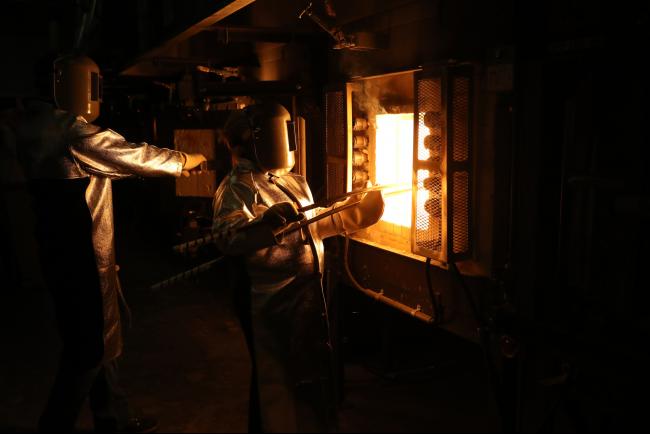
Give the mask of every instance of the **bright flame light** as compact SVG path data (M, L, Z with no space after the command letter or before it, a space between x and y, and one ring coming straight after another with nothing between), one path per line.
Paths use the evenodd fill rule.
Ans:
M425 146L425 137L430 134L430 128L424 125L424 120L425 114L420 112L418 146L418 158L421 162L427 160L430 156L430 152Z
M381 184L389 184L406 183L411 184L412 180L413 160L413 113L403 113L399 114L385 114L376 116L376 156L375 160L376 170L376 183ZM411 227L411 191L385 197L385 210L381 220L405 227Z
M424 210L426 202L429 198L429 193L426 189L422 188L418 188L417 195L417 206L416 204L418 210ZM425 213L423 218L418 214L416 221L416 226L418 230L428 230L430 217L429 219L428 213ZM418 170L417 174L418 184L420 185L425 181L423 180L430 176L430 172L427 170Z

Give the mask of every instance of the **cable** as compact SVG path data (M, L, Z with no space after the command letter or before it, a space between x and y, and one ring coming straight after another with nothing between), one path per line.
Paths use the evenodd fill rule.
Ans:
M491 355L489 341L490 329L487 323L480 313L477 305L471 294L470 290L462 276L455 262L451 260L450 265L451 272L457 279L462 288L478 327L479 343L483 352L488 376L488 381L491 387L495 397L502 425L505 418L504 412L505 412L503 400L502 382L499 376L497 368Z
M477 305L472 296L470 290L462 276L455 262L451 260L450 264L450 268L460 284L463 291L472 311L472 313L480 329L481 328L486 328L487 325L481 315L478 309Z
M444 307L438 300L433 290L433 286L431 280L430 272L429 268L431 263L431 258L427 258L425 265L425 272L427 287L430 297L432 305L434 316L434 325L439 325L443 322L444 316Z

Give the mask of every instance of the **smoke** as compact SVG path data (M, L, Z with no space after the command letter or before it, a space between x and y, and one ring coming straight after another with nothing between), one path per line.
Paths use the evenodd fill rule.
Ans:
M380 99L384 90L373 80L363 80L357 83L358 87L354 94L354 99L357 107L361 115L366 118L371 125L376 128L375 121L375 115L386 114L387 112Z

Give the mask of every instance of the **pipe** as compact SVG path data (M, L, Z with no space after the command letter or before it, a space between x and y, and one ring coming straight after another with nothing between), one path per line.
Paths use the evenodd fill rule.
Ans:
M354 287L374 300L379 301L402 312L421 320L430 324L434 323L434 318L431 316L422 312L420 306L413 308L403 304L385 296L383 290L377 291L363 287L359 283L353 276L349 266L348 255L349 257L349 238L346 233L345 239L344 266L347 275Z

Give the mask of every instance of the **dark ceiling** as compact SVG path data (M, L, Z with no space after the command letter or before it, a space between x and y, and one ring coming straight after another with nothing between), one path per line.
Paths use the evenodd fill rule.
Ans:
M89 15L94 5L93 19L89 20L80 49L95 58L104 71L140 75L171 75L180 68L172 66L196 62L208 63L214 66L257 66L256 43L287 43L327 37L324 33L310 21L297 19L305 1L258 1L252 0L110 0L9 0L2 5L3 12L0 16L0 39L9 48L10 40L23 51L31 51L30 57L38 57L48 52L67 52L74 48L84 11Z

